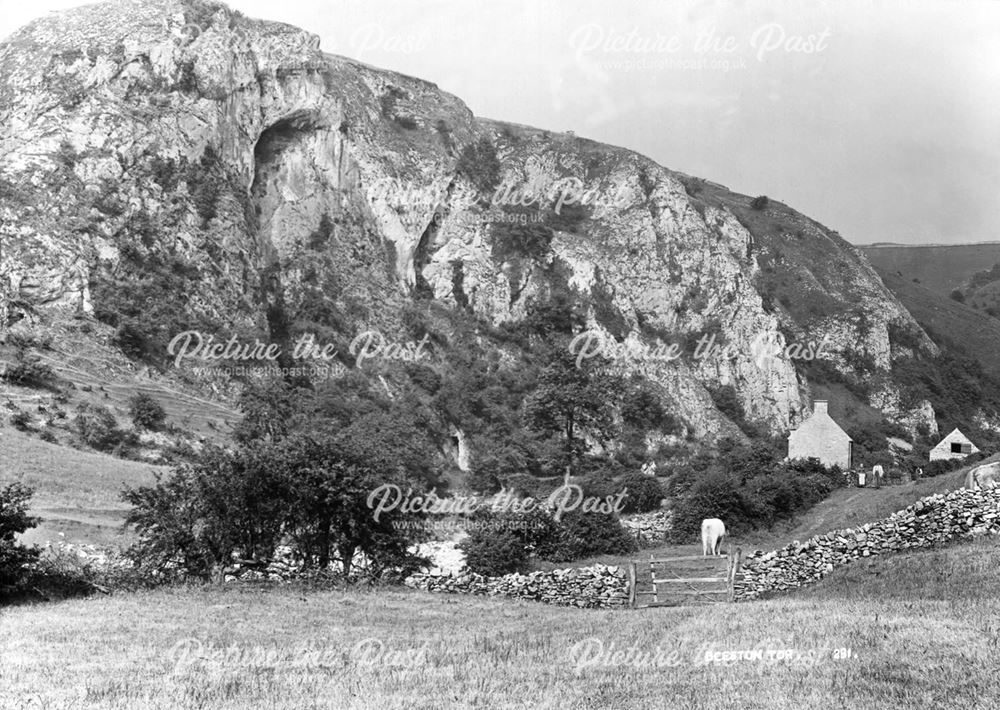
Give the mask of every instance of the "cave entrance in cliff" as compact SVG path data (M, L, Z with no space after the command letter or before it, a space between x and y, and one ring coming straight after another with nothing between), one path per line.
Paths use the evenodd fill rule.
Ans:
M307 133L320 127L321 118L317 112L312 110L300 110L292 113L278 120L262 131L254 146L254 175L251 184L251 195L262 195L266 187L266 178L269 173L268 169L280 161L281 154L290 146L300 142Z

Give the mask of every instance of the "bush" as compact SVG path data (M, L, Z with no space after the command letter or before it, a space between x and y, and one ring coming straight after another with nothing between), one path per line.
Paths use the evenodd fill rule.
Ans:
M456 167L456 171L467 178L480 192L482 196L492 199L492 194L500 183L501 171L501 165L494 144L486 137L482 137L476 143L468 144L462 149Z
M324 212L321 216L318 227L308 236L307 243L309 248L318 251L323 250L328 244L332 235L334 234L335 228L333 222L330 218L328 213Z
M224 184L225 178L224 167L214 148L207 145L198 163L189 165L185 176L196 212L201 217L203 229L218 215L217 204L222 191L220 185Z
M471 518L475 524L468 538L460 546L467 556L467 564L470 571L488 576L497 576L526 570L531 553L547 561L566 562L596 555L629 553L637 549L635 540L621 525L617 517L613 515L575 510L565 513L559 521L539 508L526 513L499 512L480 510Z
M190 304L199 288L200 273L195 263L173 254L143 253L133 245L124 245L121 250L121 260L115 273L100 279L93 285L94 315L98 320L117 329L113 342L128 356L137 359L141 358L164 367L169 361L166 348L176 334L189 330L218 333L221 338L228 336L220 324L192 311Z
M180 62L179 66L180 70L178 78L173 88L182 93L198 94L199 90L194 62L190 60Z
M627 513L638 513L647 512L659 509L661 500L665 497L663 488L659 480L655 477L636 472L624 475L617 483L618 490L626 489L628 494L624 497L622 512Z
M385 93L380 98L380 105L381 113L385 118L394 119L398 101L406 98L406 94L400 89L394 86L388 86Z
M118 428L114 415L104 406L83 404L80 408L75 419L75 426L83 441L88 445L100 451L110 451L120 444L125 437L124 432Z
M724 521L728 534L743 533L755 527L755 521L763 517L754 502L741 487L737 478L729 473L718 471L712 471L694 483L686 494L678 498L674 507L673 526L670 536L673 541L679 543L688 543L695 539L700 539L701 521L707 518L718 518Z
M454 147L454 142L452 136L452 130L449 124L443 119L438 119L435 123L435 130L441 138L442 143L450 154Z
M989 456L989 453L981 451L975 454L971 454L962 458L937 460L921 464L924 477L936 476L975 464Z
M19 410L11 415L10 420L12 426L19 431L30 431L31 418L27 411Z
M780 472L755 479L750 487L750 494L745 498L752 502L749 508L758 511L759 519L754 521L758 526L762 524L772 525L776 521L793 518L796 513L809 508L825 498L835 487L834 481L827 474L797 474L793 472Z
M769 197L761 195L753 199L751 203L751 208L758 211L763 211L768 207L769 203Z
M643 379L638 381L630 382L630 387L623 399L621 410L621 414L625 424L636 428L644 432L654 430L669 434L680 430L679 422L665 409L656 393L652 390L647 380Z
M105 577L104 571L91 560L81 556L72 550L60 546L46 548L33 563L27 571L24 587L26 593L21 596L49 601L85 596L103 588Z
M718 410L731 421L735 424L746 434L752 438L757 438L762 434L755 425L747 420L744 408L733 385L728 384L709 389L709 394Z
M220 191L217 183L211 180L207 180L196 184L193 191L192 200L197 213L201 217L203 226L207 226L209 222L217 216L217 205Z
M466 565L470 571L486 576L496 576L523 571L527 568L528 554L523 538L511 531L492 531L488 534L474 533L459 545L466 556Z
M623 528L619 520L615 515L576 510L565 513L559 522L559 531L555 540L539 549L539 556L551 562L566 562L597 555L625 554L637 551L637 543L633 536Z
M25 586L30 570L28 566L38 558L38 551L33 548L27 548L15 542L15 536L35 526L39 520L28 515L29 501L34 491L20 483L12 483L0 488L0 601L21 592Z
M137 427L155 431L161 429L166 419L166 412L156 399L145 393L138 393L130 399L130 414L133 424Z
M886 465L892 463L892 457L886 435L877 427L869 425L856 425L848 428L847 432L853 442L853 460L855 465L869 468L877 464Z
M14 364L8 366L2 374L2 379L12 384L25 387L44 388L50 388L54 387L56 376L52 368L38 359L30 357L25 349L19 349L16 354Z
M65 139L61 141L55 156L56 162L67 170L73 170L79 160L79 156L73 144L69 140Z
M845 483L842 471L836 466L828 469L815 459L780 462L773 459L773 442L755 442L751 447L737 446L720 457L721 462L713 462L700 472L693 465L681 469L688 478L698 476L676 499L672 540L679 543L688 542L699 537L701 521L706 518L719 518L726 524L727 532L741 534L758 527L770 526L779 521L791 518L827 497L832 490ZM741 459L745 465L735 465Z
M405 115L397 115L394 119L395 124L407 130L416 130L419 126L418 122L413 117Z
M421 516L401 513L395 507L373 516L369 495L386 486L409 487L397 455L381 440L371 436L371 427L363 420L359 423L370 439L357 441L354 430L318 437L297 434L272 442L256 441L239 446L233 451L209 450L193 465L177 467L168 478L158 477L155 486L125 490L122 498L133 506L125 520L139 535L129 554L139 565L161 572L174 565L197 577L216 577L235 554L244 559L268 560L279 543L287 542L307 569L322 571L338 559L347 577L356 553L362 551L369 561L369 573L376 578L393 568L412 568L419 560L406 551L420 536L418 527L399 525L403 516L415 524Z
M615 482L613 473L606 471L608 461L596 462L589 458L584 458L581 462L580 467L583 474L578 483L582 491L582 495L587 498L605 498L616 495L622 487ZM597 470L586 470L592 466L596 466Z
M523 258L537 260L541 260L548 254L554 234L549 227L534 223L522 224L515 222L510 223L499 221L493 223L491 227L492 247L492 257L500 263L514 258Z

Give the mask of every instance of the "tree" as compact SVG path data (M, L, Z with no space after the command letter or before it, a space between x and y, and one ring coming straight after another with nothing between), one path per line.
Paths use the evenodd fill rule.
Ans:
M22 585L28 573L28 566L38 558L38 551L34 548L26 548L15 541L15 536L37 525L38 519L28 515L29 501L35 491L19 483L12 483L0 488L0 599L17 592Z
M472 525L468 538L459 546L466 555L466 563L470 571L487 576L494 576L523 571L527 568L529 557L533 552L543 557L554 549L561 538L563 527L547 513L537 508L529 512L497 511L484 508L476 511L470 518Z
M294 426L297 416L307 404L311 392L294 386L279 378L264 381L248 383L240 397L239 408L245 415L234 430L234 438L239 442L245 443L259 439L276 440L285 437Z
M616 492L625 489L627 492L624 503L621 513L641 513L659 509L661 501L664 497L663 488L658 478L640 473L634 472L625 475L617 481Z
M487 533L476 527L467 539L460 544L460 548L466 556L466 565L470 571L486 576L496 576L525 571L528 561L528 553L525 543L515 532L508 530L489 530Z
M88 445L98 450L105 451L112 449L124 440L125 436L123 431L118 427L116 419L110 410L102 405L92 405L85 403L80 406L75 420L75 426L83 441Z
M525 424L533 431L546 434L560 434L563 438L563 462L567 479L574 473L578 460L585 452L585 432L606 440L613 436L615 425L615 408L621 389L619 378L600 372L593 362L583 362L577 368L575 357L565 348L560 348L552 354L552 362L541 371L535 391L529 397L525 405Z
M156 399L146 393L138 393L130 399L130 416L135 426L155 431L163 427L166 417L166 412Z
M492 198L492 193L500 182L501 166L495 147L488 137L484 136L474 143L468 144L462 149L456 167L456 171L467 178L488 200Z
M540 556L547 560L555 562L565 562L596 555L609 554L623 554L636 551L637 543L630 533L623 528L616 515L574 510L566 513L559 522L559 531L554 541L544 549L540 550Z
M419 520L419 516L393 508L376 517L368 502L372 492L388 484L403 492L414 486L407 479L374 465L348 443L334 439L320 439L297 433L276 441L264 440L244 444L232 452L209 450L197 464L179 467L152 486L126 489L122 497L133 506L125 521L137 531L139 539L131 550L132 557L158 570L175 561L191 574L200 577L217 576L233 555L256 560L268 560L279 543L288 542L307 568L323 570L332 560L339 560L347 577L357 551L365 554L377 574L391 568L413 569L419 560L408 552L409 545L420 538L419 526L399 524L402 519Z
M36 356L31 356L25 348L21 347L16 350L14 363L6 367L4 371L0 374L0 378L18 386L38 388L55 388L56 375L52 368L43 362Z
M310 234L307 240L309 248L318 251L323 249L328 243L334 232L334 225L327 212L324 212L321 217L318 228Z

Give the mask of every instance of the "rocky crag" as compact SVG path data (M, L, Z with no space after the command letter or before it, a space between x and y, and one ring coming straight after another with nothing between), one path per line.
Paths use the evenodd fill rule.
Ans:
M519 322L533 303L570 291L587 304L587 326L620 348L654 348L663 340L681 341L691 353L702 335L733 347L722 356L674 360L620 359L612 364L625 374L640 372L656 384L690 440L742 435L730 412L721 411L711 393L731 386L748 420L775 434L808 414L811 385L803 366L781 351L763 359L750 345L763 333L777 332L790 341L826 341L829 366L875 383L866 402L911 427L935 422L926 402L902 402L890 372L895 360L937 350L856 249L834 232L775 201L763 206L712 183L677 173L633 152L575 137L476 117L459 99L426 82L321 51L318 37L293 27L246 18L222 5L194 0L112 0L36 20L0 44L0 323L15 328L72 313L82 320L97 316L94 337L126 349L185 328L281 340L294 328L311 328L346 352L355 333L374 328L391 338L415 340L411 306L428 301L494 325ZM160 322L162 332L132 333L125 299ZM229 391L225 378L190 374L220 397ZM476 166L463 159L476 145L489 154ZM445 422L444 429L461 441L461 422ZM482 167L495 157L495 176Z

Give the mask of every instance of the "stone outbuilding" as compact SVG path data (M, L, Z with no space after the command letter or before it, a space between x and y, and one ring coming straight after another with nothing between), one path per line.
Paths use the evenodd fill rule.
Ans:
M836 465L845 470L851 468L853 443L851 438L828 413L828 402L824 400L815 400L813 413L788 435L788 459L798 459L815 458L828 467Z
M963 458L969 455L980 451L957 427L929 452L929 461Z

